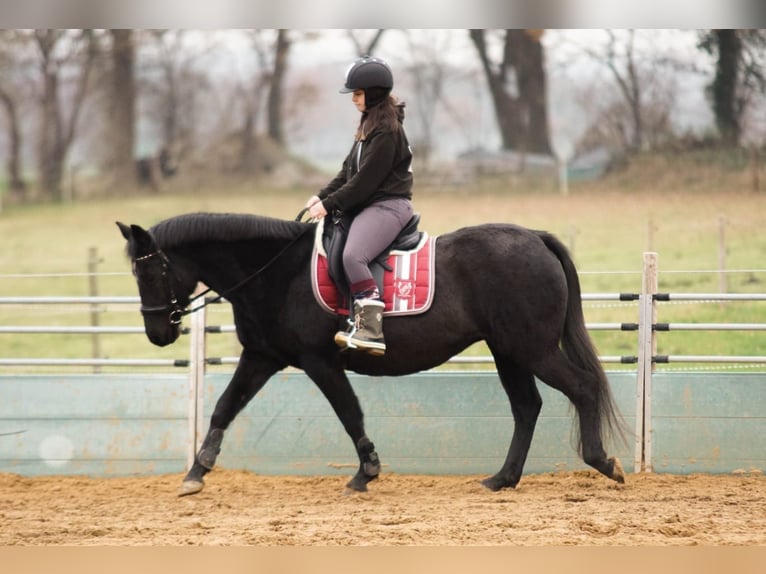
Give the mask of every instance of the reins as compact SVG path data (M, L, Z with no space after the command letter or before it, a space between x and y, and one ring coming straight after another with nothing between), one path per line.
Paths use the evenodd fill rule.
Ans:
M217 296L203 302L203 304L190 309L188 307L197 300L203 297L213 290L209 286L206 290L190 299L186 309L181 311L182 316L188 315L197 311L210 304L217 303L223 299L229 294L235 291L254 279L267 269L301 238L308 231L304 230L261 267L253 273L231 287L218 294Z

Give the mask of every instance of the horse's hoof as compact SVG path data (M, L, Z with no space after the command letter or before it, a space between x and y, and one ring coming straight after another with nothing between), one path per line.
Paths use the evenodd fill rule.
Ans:
M503 480L493 476L485 479L481 481L481 484L488 489L494 492L496 492L509 485L504 482Z
M344 495L348 495L357 493L362 492L367 492L368 490L366 482L352 480L347 483L345 488Z
M367 488L366 487L362 490L355 489L347 486L344 490L342 496L345 497L353 496L358 494L362 492L367 492Z
M623 467L619 459L616 457L610 460L613 462L613 468L611 478L617 482L624 484L625 482L625 476Z
M184 481L178 493L178 497L199 493L204 487L204 481L199 481L190 480L188 481Z

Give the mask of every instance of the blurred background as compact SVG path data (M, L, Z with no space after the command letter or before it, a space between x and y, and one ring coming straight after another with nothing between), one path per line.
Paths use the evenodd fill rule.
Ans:
M595 180L625 167L635 158L649 154L714 151L716 156L750 169L747 184L758 187L757 165L766 140L766 29L588 29L363 29L253 29L219 30L114 29L7 29L0 31L0 194L2 206L159 192L172 187L189 191L257 181L279 186L319 186L339 168L359 118L347 95L338 94L347 66L360 54L386 58L395 74L394 94L408 105L406 125L415 155L418 185L461 186L486 176L543 175L553 178L565 194L568 181Z
M414 203L424 230L436 235L467 225L501 221L552 231L565 242L576 261L584 293L638 292L642 289L643 252L659 252L659 290L671 292L760 294L766 281L766 197L762 175L766 137L766 29L86 29L0 29L0 334L1 362L16 357L178 357L184 349L156 349L145 340L135 302L101 301L98 297L136 297L136 289L115 220L149 226L166 217L192 211L247 212L290 219L341 167L360 117L346 94L339 94L347 67L363 53L387 59L395 75L394 95L406 103L406 126L415 156ZM762 356L763 342L762 331L686 332L663 334L659 353ZM663 308L661 321L766 323L763 301L728 303L694 301ZM585 301L589 323L636 321L636 302ZM635 355L636 333L607 330L592 333L603 355ZM239 347L233 333L211 342L222 356L237 355ZM139 337L101 331L128 325ZM54 303L39 300L51 296L90 298ZM230 322L228 307L222 307L213 321ZM61 333L28 332L51 324Z

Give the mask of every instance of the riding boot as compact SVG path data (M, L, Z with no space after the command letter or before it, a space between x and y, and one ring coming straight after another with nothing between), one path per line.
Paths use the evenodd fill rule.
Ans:
M373 355L380 356L384 355L386 349L382 327L382 319L384 307L384 303L376 299L365 298L354 300L354 321L348 331L336 333L334 340L340 347L363 350Z

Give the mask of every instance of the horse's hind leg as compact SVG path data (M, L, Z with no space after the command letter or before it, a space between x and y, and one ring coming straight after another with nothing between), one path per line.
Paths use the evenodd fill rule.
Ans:
M243 354L231 380L217 402L212 416L207 434L191 468L184 479L179 496L197 493L205 487L203 477L213 468L223 440L224 432L237 415L264 385L271 376L282 367L266 359L247 357Z
M598 375L581 369L571 362L561 350L556 351L534 365L534 372L543 382L565 394L576 408L580 429L581 452L584 462L608 477L620 482L624 482L624 473L618 458L608 458L603 446L602 427L612 403L607 404L608 398L607 390L602 388Z
M519 367L506 358L495 355L496 364L502 385L509 398L514 421L514 430L510 446L504 464L498 473L482 481L483 485L494 491L507 487L515 487L519 482L531 443L537 419L542 406L542 400L539 393L532 373Z

